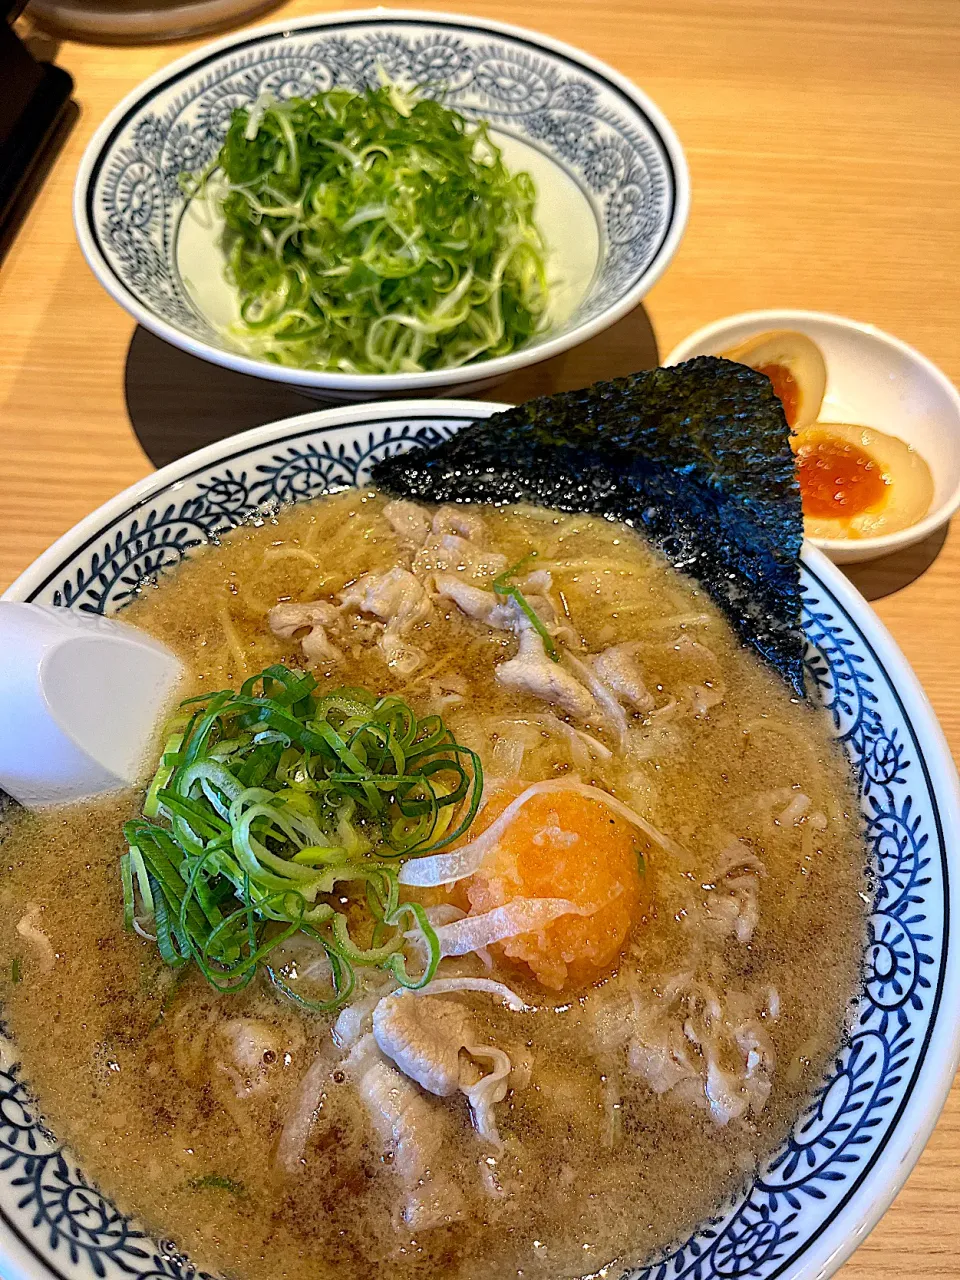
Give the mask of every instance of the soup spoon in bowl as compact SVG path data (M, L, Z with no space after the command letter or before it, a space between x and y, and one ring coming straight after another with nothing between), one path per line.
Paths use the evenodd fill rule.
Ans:
M163 644L124 622L54 606L0 601L0 787L29 809L67 803L132 786L140 780L159 719L169 705L184 673L179 659Z

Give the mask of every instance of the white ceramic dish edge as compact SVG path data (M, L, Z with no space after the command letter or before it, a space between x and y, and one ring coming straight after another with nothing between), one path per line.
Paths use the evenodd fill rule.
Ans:
M248 32L258 35L279 34L303 27L381 16L385 21L397 17L469 27L479 24L493 32L523 39L533 34L543 47L569 59L608 79L649 116L668 154L675 174L675 210L672 224L651 266L624 296L599 316L535 347L526 347L505 356L454 369L430 371L422 374L358 375L320 373L283 367L206 345L156 316L138 302L103 265L100 254L88 230L83 210L92 171L116 123L150 90L188 68L201 57L227 50L238 41L237 32L212 42L161 68L122 99L97 129L86 148L77 171L72 204L75 233L88 266L107 293L143 326L168 342L200 358L241 373L330 393L388 395L460 387L473 380L487 385L513 372L560 354L589 340L632 311L670 264L684 233L690 209L690 179L684 151L674 130L657 105L628 78L600 60L564 42L516 25L445 12L379 6L365 10L350 10L252 26Z

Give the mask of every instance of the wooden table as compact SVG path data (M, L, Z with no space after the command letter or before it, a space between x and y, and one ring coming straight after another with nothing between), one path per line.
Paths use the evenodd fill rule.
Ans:
M672 120L687 151L694 191L689 228L675 261L644 303L662 355L693 328L725 314L772 305L837 311L876 324L919 347L960 384L960 7L955 0L584 0L577 4L471 0L470 11L544 30L606 60L644 87ZM138 82L191 46L122 49L63 44L55 56L74 77L81 116L0 271L0 591L62 531L151 468L130 427L123 380L134 324L100 289L82 261L71 227L70 192L81 150L107 111ZM960 531L858 571L853 575L903 648L930 696L957 758L960 742ZM849 1280L930 1280L960 1276L960 1083L925 1153L894 1206L841 1273ZM570 362L493 394L519 395L558 384L579 385L607 370L612 350L601 343ZM642 312L614 335L613 354L621 362L650 363L650 332ZM175 420L185 409L155 385L140 393L155 397L152 421ZM294 16L338 6L324 0L298 0L279 11Z

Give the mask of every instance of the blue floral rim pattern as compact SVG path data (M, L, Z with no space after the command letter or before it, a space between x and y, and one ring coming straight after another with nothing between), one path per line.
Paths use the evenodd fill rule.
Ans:
M943 825L923 751L894 682L868 638L825 581L804 565L804 619L809 684L855 767L875 888L864 960L864 992L852 1034L789 1136L741 1199L667 1255L635 1274L635 1280L769 1280L789 1273L874 1172L919 1081L940 1004L947 959L948 873ZM170 570L194 549L249 517L339 486L365 483L372 461L415 445L441 440L469 419L468 413L440 412L371 418L352 426L295 428L268 443L240 444L214 462L177 477L176 487L145 495L65 556L28 598L97 613L116 612L145 575ZM132 1276L140 1280L189 1280L194 1270L171 1244L152 1241L102 1196L36 1118L9 1048L0 1077L0 1218L49 1270L62 1280Z
M496 128L539 148L579 184L597 215L603 247L597 275L574 319L579 325L596 317L631 290L655 260L675 220L677 180L668 151L652 119L611 80L556 51L515 36L463 25L385 14L381 17L294 27L289 32L258 34L211 54L154 87L123 115L104 143L87 185L84 219L101 258L126 292L155 316L198 339L220 345L220 339L192 302L177 267L177 239L184 202L177 175L183 170L203 168L217 152L235 107L251 105L264 89L280 100L337 86L359 89L379 82L380 72L438 95L468 116L488 118Z

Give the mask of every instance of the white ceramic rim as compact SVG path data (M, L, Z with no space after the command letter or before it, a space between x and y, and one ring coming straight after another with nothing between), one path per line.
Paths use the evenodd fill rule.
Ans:
M904 1184L937 1123L960 1063L960 1024L954 1022L950 1012L960 1006L960 947L956 946L950 919L960 919L960 864L948 879L944 910L944 969L938 1017L931 1030L922 1071L923 1086L917 1081L869 1176L832 1221L810 1244L788 1280L823 1280L834 1273L868 1235ZM345 406L298 415L227 437L164 467L121 492L68 531L17 578L0 599L21 600L43 585L65 557L135 506L237 450L271 443L314 426L319 431L364 423L374 414L378 420L426 415L481 418L510 407L506 404L458 399L423 399ZM805 541L801 557L853 619L894 685L913 730L938 804L945 841L960 830L960 786L950 750L930 704L906 658L867 601L823 553ZM20 1245L3 1227L0 1232L4 1257L15 1264L18 1276L36 1277L36 1264L24 1261Z
M363 10L345 10L245 28L170 63L138 85L109 114L88 143L76 174L73 196L73 217L75 232L83 254L99 283L138 323L166 341L202 359L256 377L335 393L370 392L376 395L458 386L474 381L497 379L555 356L596 336L633 310L669 265L684 233L690 208L690 179L684 151L672 126L654 102L622 73L574 46L520 26L460 14L378 6ZM118 122L148 93L188 71L198 62L255 38L279 36L302 28L378 19L386 23L396 19L449 24L514 37L559 55L611 82L645 114L664 148L674 172L674 202L672 222L650 267L623 297L593 319L537 346L521 348L511 354L450 369L420 373L356 375L281 367L237 353L223 351L185 333L156 316L115 278L89 231L85 209L92 171Z
M778 327L787 327L795 322L814 321L828 322L860 333L894 349L920 366L953 402L960 421L960 393L939 367L915 348L876 326L831 313L797 309L766 309L734 314L703 326L677 344L662 363L672 365L691 358L726 329L743 323L774 324ZM937 507L916 523L894 533L858 539L854 542L842 539L809 538L809 542L829 555L850 553L853 548L869 548L872 559L917 543L950 520L960 506L960 479L953 490Z

